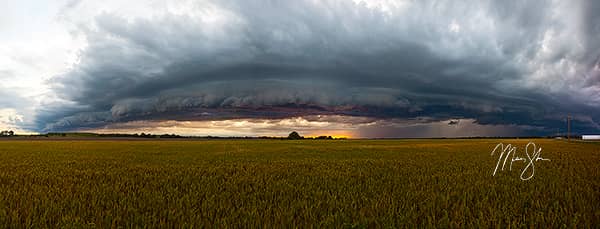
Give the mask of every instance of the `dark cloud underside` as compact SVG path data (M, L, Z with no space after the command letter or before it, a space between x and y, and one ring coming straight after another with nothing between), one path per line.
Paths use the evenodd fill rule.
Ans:
M168 13L156 18L128 18L106 12L95 17L93 26L81 26L80 30L85 36L89 44L72 70L53 79L53 87L63 102L50 105L45 112L40 112L37 119L40 130L70 130L136 120L194 120L244 118L280 118L319 114L362 116L385 120L426 117L433 121L453 119L472 119L481 124L523 125L540 127L552 133L564 125L563 119L568 113L575 117L574 127L583 132L598 130L599 114L598 101L588 97L598 93L598 59L600 45L595 37L599 36L598 20L596 3L588 2L572 10L585 11L580 17L563 19L552 16L557 5L542 1L473 2L417 1L390 12L349 1L217 1L210 13L223 16L209 21L200 3L197 14L177 15ZM560 32L573 30L578 32L573 40L561 40ZM584 46L579 52L569 51L570 46ZM570 66L572 78L562 76ZM573 78L580 77L583 83L574 83Z

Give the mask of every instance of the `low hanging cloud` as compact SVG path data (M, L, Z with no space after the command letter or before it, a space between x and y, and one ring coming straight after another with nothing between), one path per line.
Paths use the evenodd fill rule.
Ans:
M378 1L279 1L186 1L185 10L176 9L165 3L139 15L128 15L107 9L83 20L73 13L91 7L92 2L81 2L65 8L64 17L74 25L73 33L86 38L88 44L71 70L50 79L55 96L37 114L37 129L41 131L70 130L99 127L140 120L217 120L246 118L277 119L315 115L336 115L373 118L379 120L412 120L421 118L446 125L449 119L467 119L482 125L507 125L532 127L534 134L555 133L570 113L574 118L573 128L581 132L598 131L600 119L600 41L600 17L595 14L600 4L590 1L561 2L543 1L464 2L438 1L399 1L394 4Z

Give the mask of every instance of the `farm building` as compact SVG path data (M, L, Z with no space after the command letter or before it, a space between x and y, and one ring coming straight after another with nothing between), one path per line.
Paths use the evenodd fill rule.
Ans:
M600 135L582 135L582 140L600 140Z

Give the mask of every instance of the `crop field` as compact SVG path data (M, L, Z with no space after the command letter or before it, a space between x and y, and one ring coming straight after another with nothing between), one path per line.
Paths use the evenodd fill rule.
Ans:
M153 227L420 227L539 227L597 228L600 224L600 143L543 139L517 140L497 139L469 140L209 140L188 141L164 140L139 141L95 140L50 141L34 140L0 140L0 227L126 227L148 226ZM521 157L525 157L525 146L531 141L542 147L541 156L551 161L535 160L535 174L530 180L522 181L520 175L526 163L519 161L492 176L500 154L490 154L498 143L512 143Z

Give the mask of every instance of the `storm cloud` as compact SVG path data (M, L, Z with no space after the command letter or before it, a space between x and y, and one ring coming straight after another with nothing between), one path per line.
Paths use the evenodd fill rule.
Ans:
M574 131L583 132L600 131L600 28L599 3L592 1L372 1L310 0L288 1L187 1L183 11L159 4L144 16L129 15L108 10L92 15L85 24L69 13L84 9L89 2L71 3L64 13L65 20L73 24L73 34L84 37L87 43L73 68L48 80L56 96L37 112L36 122L38 131L59 131L98 127L139 120L219 120L239 118L276 119L317 115L368 117L393 126L392 120L409 120L424 119L447 126L445 120L464 119L483 125L522 126L533 134L555 133L557 128L563 128L566 115L574 116Z

